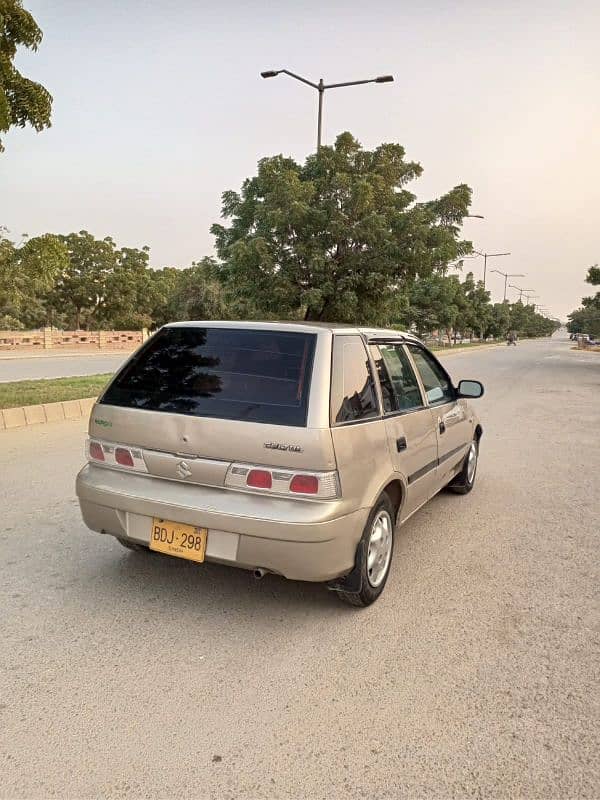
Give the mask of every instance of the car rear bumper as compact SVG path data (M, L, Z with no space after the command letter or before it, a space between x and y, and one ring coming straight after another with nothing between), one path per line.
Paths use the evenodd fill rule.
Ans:
M361 509L345 514L337 501L304 501L296 499L267 497L221 488L196 485L87 465L77 476L76 488L84 521L90 529L144 545L149 544L152 518L157 517L208 528L206 559L249 569L260 567L296 580L325 581L347 573L354 565L355 552L370 510Z

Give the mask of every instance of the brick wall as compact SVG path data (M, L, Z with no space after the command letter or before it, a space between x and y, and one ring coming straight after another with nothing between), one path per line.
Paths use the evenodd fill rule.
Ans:
M52 328L45 328L37 331L0 331L0 352L13 352L20 351L29 353L37 351L54 350L58 352L62 351L133 350L147 338L148 334L146 329L135 331L63 331Z

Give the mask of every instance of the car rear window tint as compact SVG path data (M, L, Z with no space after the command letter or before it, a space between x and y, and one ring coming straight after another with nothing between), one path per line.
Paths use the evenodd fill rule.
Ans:
M110 405L199 416L305 427L316 334L231 328L169 327L161 329L118 374L100 401Z
M333 362L331 392L331 406L330 411L332 424L336 424L361 421L378 416L378 411L374 383L365 346L360 337L351 335L337 335L334 340Z

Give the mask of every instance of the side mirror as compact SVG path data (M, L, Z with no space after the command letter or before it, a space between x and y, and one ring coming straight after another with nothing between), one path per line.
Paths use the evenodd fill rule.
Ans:
M484 388L481 382L474 380L461 380L458 385L457 389L458 397L471 398L480 398L484 393Z

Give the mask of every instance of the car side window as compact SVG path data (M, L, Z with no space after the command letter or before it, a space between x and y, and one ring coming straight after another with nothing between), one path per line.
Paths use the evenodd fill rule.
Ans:
M379 416L373 377L365 346L360 336L334 336L331 393L331 423L343 423L359 421Z
M402 345L390 343L392 344L371 345L371 353L376 366L381 388L384 412L389 413L414 409L423 406L423 401L417 379L407 354Z
M427 351L420 347L415 345L408 345L417 369L421 377L427 395L428 403L444 403L454 400L456 396L454 388L448 375L439 364Z

